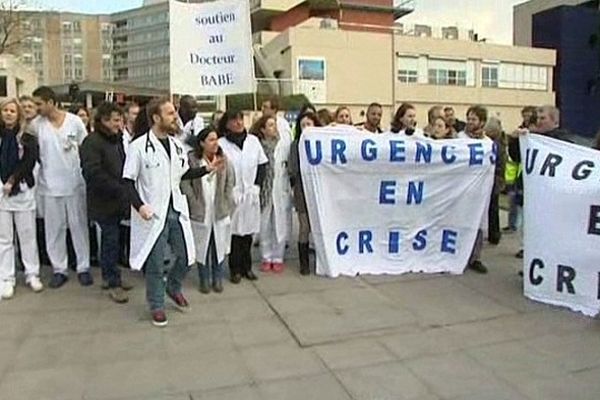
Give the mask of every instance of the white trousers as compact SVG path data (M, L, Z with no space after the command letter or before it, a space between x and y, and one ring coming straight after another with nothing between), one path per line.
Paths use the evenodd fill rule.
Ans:
M88 272L90 267L89 232L87 218L87 210L85 193L81 192L71 196L59 197L43 196L45 233L47 252L53 268L54 273L68 274L68 260L66 239L67 227L70 231L77 261L77 273Z
M8 281L15 284L15 227L21 250L21 258L23 262L27 279L33 276L38 276L40 268L36 235L36 211L0 211L0 281Z
M267 209L263 210L261 217L260 244L263 262L276 263L282 263L284 259L286 241L284 240L278 242L277 238L275 220L275 214L273 204Z

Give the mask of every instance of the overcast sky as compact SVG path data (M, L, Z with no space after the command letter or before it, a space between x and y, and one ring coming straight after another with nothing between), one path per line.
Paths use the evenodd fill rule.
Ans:
M414 13L403 20L408 23L423 23L436 26L457 25L461 27L474 29L480 36L494 42L508 44L512 43L512 6L525 0L416 0L416 9ZM119 11L140 6L144 0L112 0L92 1L70 0L26 0L28 4L39 7L65 11L93 13L105 13Z

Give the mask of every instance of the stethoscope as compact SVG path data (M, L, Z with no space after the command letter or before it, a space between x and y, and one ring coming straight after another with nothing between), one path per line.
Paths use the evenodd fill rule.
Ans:
M148 149L151 149L153 154L153 162L146 162L146 168L155 167L160 167L160 162L156 160L156 148L152 141L150 137L150 130L146 134L145 151L146 155L148 153ZM176 143L169 141L174 144L178 157L179 157L183 167L185 164L185 160L182 156L183 152L183 148L182 148Z

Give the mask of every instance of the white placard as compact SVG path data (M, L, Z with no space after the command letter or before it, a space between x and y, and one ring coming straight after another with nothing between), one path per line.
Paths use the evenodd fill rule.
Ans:
M209 95L224 95L255 92L255 87L251 26L248 0L220 0L203 3L187 3L171 0L169 4L170 20L170 89L172 94Z
M600 152L539 135L527 135L521 139L525 196L524 205L524 290L527 297L541 302L563 306L590 316L598 315L600 309Z

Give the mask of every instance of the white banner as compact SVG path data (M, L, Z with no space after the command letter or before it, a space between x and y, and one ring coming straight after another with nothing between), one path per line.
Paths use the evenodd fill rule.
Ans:
M402 136L390 133L379 135L367 134L352 127L337 126L325 128L313 128L304 133L299 146L303 181L313 237L317 252L317 273L333 277L341 275L353 276L359 273L382 274L396 274L415 272L461 274L466 266L484 215L487 211L494 177L495 151L491 140L452 140L438 141Z
M541 302L563 306L590 316L598 315L600 309L600 152L538 135L527 135L521 139L521 145L525 194L524 205L524 290L527 297Z
M171 0L169 4L170 22L170 89L172 94L213 95L223 95L254 92L255 88L250 15L248 0L220 0L203 3L187 3Z

